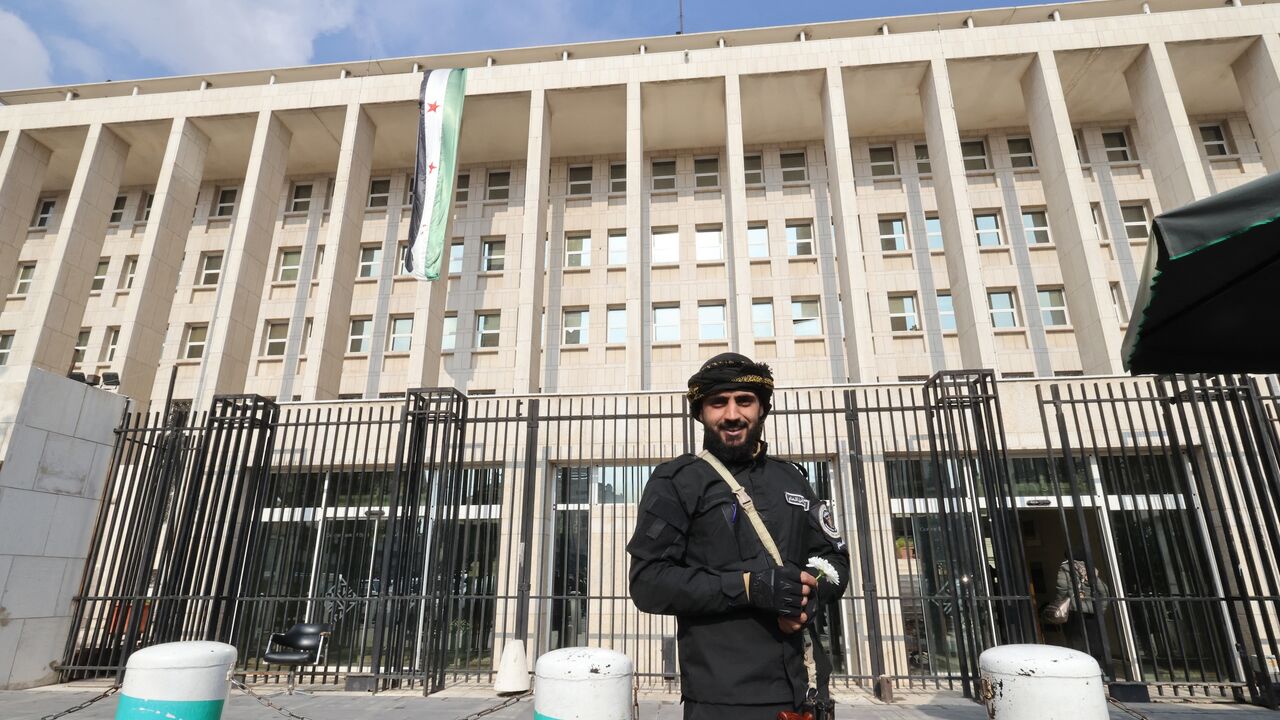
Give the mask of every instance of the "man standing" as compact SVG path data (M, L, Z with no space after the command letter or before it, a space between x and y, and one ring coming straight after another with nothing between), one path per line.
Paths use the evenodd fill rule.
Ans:
M643 493L636 530L627 548L631 556L630 587L634 604L643 612L676 615L685 719L775 720L779 712L795 712L829 698L827 683L831 667L810 621L819 604L840 597L848 580L849 558L826 503L818 501L800 466L770 457L762 438L763 422L771 408L773 381L769 368L733 352L712 357L689 381L690 414L704 425L704 455L685 455L656 467ZM827 574L804 570L813 556L829 562Z

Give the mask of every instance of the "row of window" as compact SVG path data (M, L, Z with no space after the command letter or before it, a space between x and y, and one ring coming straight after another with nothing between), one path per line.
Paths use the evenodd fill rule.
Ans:
M991 324L994 329L1021 328L1023 324L1016 289L988 289L987 296ZM919 307L916 293L891 293L888 297L890 327L893 332L917 332L922 330L919 315ZM1070 325L1064 291L1061 287L1039 287L1037 291L1037 306L1040 312L1043 327L1065 327ZM956 331L956 323L953 299L950 291L939 291L936 296L939 319L939 329L945 332ZM1121 322L1127 321L1127 307L1124 302L1119 283L1111 283L1110 287L1117 318Z
M899 215L879 215L878 222L880 247L883 252L901 252L911 250L911 245L906 228L906 217ZM1002 232L999 210L979 210L974 212L974 228L978 245L982 247L995 247L1007 244ZM1021 213L1024 237L1027 245L1046 245L1053 243L1045 209L1024 209ZM1121 215L1127 239L1145 239L1149 238L1148 213L1146 202L1121 204ZM930 250L941 250L944 246L940 217L928 214L925 219L927 244ZM1105 226L1102 221L1100 204L1092 204L1096 234L1099 241L1106 238Z

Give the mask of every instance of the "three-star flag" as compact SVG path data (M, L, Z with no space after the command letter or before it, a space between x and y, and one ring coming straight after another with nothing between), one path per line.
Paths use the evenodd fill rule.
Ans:
M412 203L412 216L404 268L407 273L424 280L435 280L439 278L448 220L453 199L458 139L461 123L466 77L464 69L426 70L422 81L420 95L420 115Z

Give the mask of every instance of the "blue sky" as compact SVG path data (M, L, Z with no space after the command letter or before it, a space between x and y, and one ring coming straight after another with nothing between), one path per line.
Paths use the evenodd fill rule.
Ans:
M677 0L630 0L612 3L589 0L179 0L0 0L0 90L261 68L667 34L677 30ZM995 0L900 0L881 3L827 0L685 0L685 30L692 32L1027 4Z

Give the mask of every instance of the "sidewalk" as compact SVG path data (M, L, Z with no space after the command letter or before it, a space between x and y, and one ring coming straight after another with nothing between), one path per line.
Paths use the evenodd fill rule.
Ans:
M375 695L329 691L312 696L270 695L270 701L312 720L346 720L375 717L381 720L457 720L502 703L490 692L470 688L446 691L426 698L416 693L382 693ZM954 693L913 693L888 706L865 695L838 695L837 718L851 720L987 720L985 708ZM106 686L74 684L28 690L0 692L0 720L36 720L94 697ZM1129 706L1152 720L1280 720L1280 714L1254 706L1200 703L1161 703ZM282 717L234 688L223 715L223 720L271 720ZM641 695L639 720L680 720L683 714L677 696ZM485 715L490 720L533 720L533 702L529 696L510 706ZM114 717L116 704L114 696L70 716L68 720L109 720ZM1111 720L1136 720L1113 706Z

